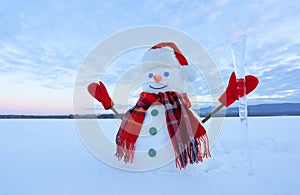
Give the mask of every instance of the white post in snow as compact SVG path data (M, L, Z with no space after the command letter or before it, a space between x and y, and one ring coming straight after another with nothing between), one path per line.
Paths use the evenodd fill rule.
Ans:
M247 173L250 175L254 174L253 166L252 165L251 150L249 145L248 136L248 121L247 116L248 118L247 103L246 95L245 76L245 68L244 70L245 62L245 57L246 39L246 35L242 35L237 41L231 43L231 50L233 58L237 80L238 86L237 84L237 89L239 96L239 115L241 127L242 141L243 148L243 152L245 156L245 165L247 169Z

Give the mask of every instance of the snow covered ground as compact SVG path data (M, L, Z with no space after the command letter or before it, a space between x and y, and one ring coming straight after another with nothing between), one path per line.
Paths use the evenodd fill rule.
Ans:
M185 170L165 171L164 168L146 172L132 172L120 170L109 166L103 163L96 158L86 149L77 132L74 120L0 120L0 194L138 194L274 194L300 194L300 149L299 145L300 129L300 117L254 117L249 119L249 144L251 151L251 162L253 166L253 174L248 174L243 151L242 135L239 131L239 118L227 118L220 136L212 151L212 158L205 161L204 163L190 166Z

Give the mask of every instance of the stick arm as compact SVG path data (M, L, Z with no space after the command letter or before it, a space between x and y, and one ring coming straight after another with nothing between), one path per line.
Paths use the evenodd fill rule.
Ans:
M225 106L224 104L221 104L207 116L202 120L202 123L204 123L208 120L213 116Z

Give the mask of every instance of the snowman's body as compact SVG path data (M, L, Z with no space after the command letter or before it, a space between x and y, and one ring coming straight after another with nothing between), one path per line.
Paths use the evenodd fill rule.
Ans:
M161 155L159 151L159 149L163 147L168 143L170 142L170 138L168 132L165 116L165 109L163 105L159 104L151 106L150 106L146 113L144 121L141 130L140 134L135 144L136 150L136 151L140 151L147 152L149 158L154 158Z

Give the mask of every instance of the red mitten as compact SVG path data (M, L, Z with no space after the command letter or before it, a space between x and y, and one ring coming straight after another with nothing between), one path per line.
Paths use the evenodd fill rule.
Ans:
M233 72L230 77L228 87L227 87L225 92L219 97L219 101L224 105L227 107L229 106L237 100L239 99L239 93L241 93L237 88L238 84L238 82L243 82L243 80L241 80L237 81L235 73ZM259 82L258 78L255 78L257 77L250 75L246 75L245 78L246 94L248 94L254 90L257 86ZM240 94L241 97L242 94Z
M110 97L104 84L100 81L98 85L98 83L92 83L88 85L88 92L96 99L101 103L106 110L110 109L114 104Z

